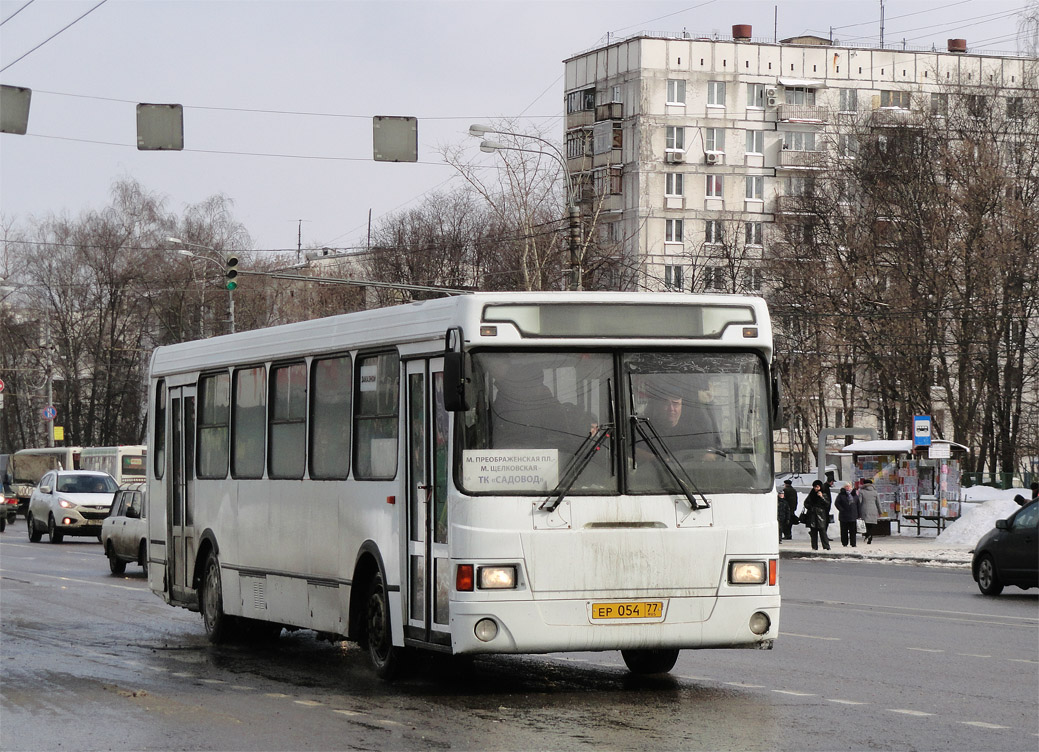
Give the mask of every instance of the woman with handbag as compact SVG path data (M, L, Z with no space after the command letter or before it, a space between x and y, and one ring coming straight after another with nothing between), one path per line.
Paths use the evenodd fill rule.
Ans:
M830 512L830 506L822 492L822 482L816 479L804 503L807 519L806 523L808 527L813 551L817 550L820 539L825 550L830 550L830 544L827 534Z
M875 528L881 513L878 493L872 486L871 478L864 478L858 494L859 500L859 516L865 523L865 532L863 538L866 544L871 544Z

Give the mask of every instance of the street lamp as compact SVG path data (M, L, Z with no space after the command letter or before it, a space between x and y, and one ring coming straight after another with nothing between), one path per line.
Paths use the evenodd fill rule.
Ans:
M564 172L569 221L569 260L570 270L568 287L572 290L582 290L582 270L579 257L580 235L580 212L577 204L572 177L564 156L557 146L550 141L541 137L498 130L486 125L474 124L469 127L469 135L483 139L480 144L480 150L485 153L493 153L503 150L519 151L549 156L558 162ZM531 149L507 145L483 138L488 134L507 135L537 141L549 147L550 151Z
M235 306L233 293L238 284L232 280L237 274L236 269L233 276L227 272L228 280L227 286L228 292L228 319L230 333L235 333L236 329L235 320ZM215 265L222 271L226 270L224 266L211 257L197 254L187 249L175 249L178 254L191 258L199 259ZM175 237L168 237L167 242L194 247L210 251L214 253L219 253L216 249L202 245L185 241ZM238 264L237 256L233 255L228 258L228 268L232 268ZM234 260L232 265L230 259Z

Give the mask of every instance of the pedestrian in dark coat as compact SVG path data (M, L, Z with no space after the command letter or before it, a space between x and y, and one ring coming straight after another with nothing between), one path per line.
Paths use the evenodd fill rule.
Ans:
M804 503L806 515L806 521L809 531L813 550L817 550L820 539L825 550L830 550L830 544L827 534L827 529L829 522L830 506L822 492L822 481L816 480Z
M782 492L777 492L777 514L779 538L780 544L784 539L784 530L790 526L790 513Z
M840 529L842 546L847 547L850 542L850 547L856 547L857 536L858 500L853 490L851 482L845 482L837 497L836 504Z
M792 540L792 527L796 520L796 512L798 501L797 491L793 488L791 480L784 480L783 498L788 510L785 527L781 527L782 537L788 540Z
M866 530L863 537L865 543L870 544L872 541L876 525L881 515L881 510L878 493L872 486L871 478L863 478L861 487L858 492L859 506L859 517L864 520Z

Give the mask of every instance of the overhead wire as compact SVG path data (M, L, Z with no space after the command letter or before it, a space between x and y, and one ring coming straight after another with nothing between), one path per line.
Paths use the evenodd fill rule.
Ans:
M109 0L99 0L101 1L77 18L41 42L40 43L0 69L0 73L5 71L43 46L90 14L98 8L105 4Z

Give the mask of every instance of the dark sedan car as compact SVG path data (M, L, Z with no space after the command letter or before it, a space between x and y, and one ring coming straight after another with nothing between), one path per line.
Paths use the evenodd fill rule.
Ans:
M975 547L972 563L972 575L984 595L997 595L1009 584L1025 589L1039 586L1039 505L1039 501L1032 501L1006 519L998 520L994 529L983 536Z

